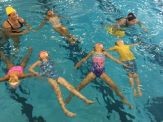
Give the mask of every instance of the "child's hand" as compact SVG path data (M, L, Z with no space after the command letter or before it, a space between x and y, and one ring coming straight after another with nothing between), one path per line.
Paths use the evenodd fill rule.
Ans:
M125 64L122 65L125 67L129 68L131 67Z

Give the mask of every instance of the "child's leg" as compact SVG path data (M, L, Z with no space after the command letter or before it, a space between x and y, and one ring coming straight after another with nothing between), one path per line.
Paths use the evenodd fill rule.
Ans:
M128 74L129 80L129 82L132 88L134 95L135 96L137 96L137 89L135 87L133 74L131 73Z
M70 117L74 117L76 114L71 112L65 107L65 103L64 103L61 91L56 81L57 80L54 80L50 78L48 78L48 81L52 87L56 94L59 104L60 104L63 111L66 115Z
M109 76L105 73L104 73L99 77L102 79L106 82L107 86L108 84L116 94L116 95L120 97L123 103L127 105L131 108L132 108L132 106L124 96L119 90L118 88Z
M140 88L140 82L138 74L135 73L134 76L134 78L136 82L136 86L138 93L139 96L142 96L142 92Z
M84 79L76 88L76 90L80 91L80 90L90 83L96 76L91 72L84 78ZM70 95L69 95L67 99L64 101L67 103L69 103L73 96L72 94Z
M28 51L29 52L25 55L20 64L22 67L25 67L32 53L32 48L29 48Z
M7 66L7 69L9 69L14 66L14 65L9 58L5 56L3 52L0 51L0 56L1 58Z
M62 36L66 37L66 38L69 42L70 43L74 43L78 40L73 36L71 35L66 27L62 26L56 29Z
M73 94L80 98L80 99L84 101L88 104L90 104L94 102L88 99L84 96L78 91L67 81L63 78L61 77L59 77L57 81L59 83L65 87Z

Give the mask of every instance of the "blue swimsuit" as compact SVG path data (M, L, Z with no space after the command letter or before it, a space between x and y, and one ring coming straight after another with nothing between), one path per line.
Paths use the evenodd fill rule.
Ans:
M95 53L92 57L92 63L91 72L92 72L98 77L102 76L101 75L105 70L104 66L105 62L105 58L104 54L100 53L100 54Z
M44 76L50 78L57 79L59 77L55 69L54 62L50 61L44 62L46 61L42 61L40 67L40 71L41 69L40 74L42 76Z

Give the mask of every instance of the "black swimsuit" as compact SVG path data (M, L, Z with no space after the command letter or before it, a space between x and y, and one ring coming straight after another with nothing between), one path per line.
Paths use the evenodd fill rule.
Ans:
M23 27L23 23L18 20L18 22L20 26L16 28L14 28L9 20L7 20L7 21L11 27L11 31L14 33L18 33L22 32L22 30L18 30Z

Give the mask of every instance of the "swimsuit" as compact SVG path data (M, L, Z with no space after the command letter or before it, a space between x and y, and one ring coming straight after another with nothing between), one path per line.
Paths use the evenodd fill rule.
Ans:
M131 60L129 61L124 61L122 62L128 66L128 67L123 66L124 68L127 72L128 73L136 73L137 72L137 68L135 60Z
M14 66L10 68L7 74L9 75L14 72L18 72L18 77L20 77L23 73L23 67L21 66Z
M40 74L42 76L44 76L50 78L57 79L59 77L57 73L56 72L54 64L52 61L45 61L47 62L43 61L42 60L40 67L40 71L41 69Z
M98 77L100 77L103 72L104 72L105 68L104 69L105 58L104 54L100 53L101 54L97 54L97 53L93 55L92 58L92 63L91 72L92 72Z
M11 31L14 33L19 33L23 31L19 30L19 29L23 27L23 23L19 21L19 20L18 18L19 27L14 27L12 23L8 20L7 21L11 27Z

